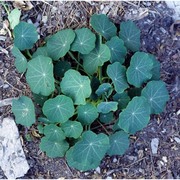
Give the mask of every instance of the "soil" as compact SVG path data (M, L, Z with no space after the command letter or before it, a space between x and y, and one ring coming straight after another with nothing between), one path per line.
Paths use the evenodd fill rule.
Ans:
M180 146L179 142L180 134L180 123L179 119L180 113L179 109L180 105L180 76L180 39L179 34L180 25L172 19L173 10L167 8L165 2L112 2L108 3L104 2L44 2L40 2L31 2L33 8L28 10L21 7L22 13L21 20L34 23L37 27L40 35L42 39L60 29L69 28L89 27L89 18L94 13L105 13L117 24L126 19L133 19L141 30L141 40L142 46L141 50L155 55L161 64L161 79L166 83L170 96L170 98L163 113L152 116L148 126L130 138L131 142L130 147L123 156L106 156L102 161L100 166L95 170L84 172L78 171L69 167L64 158L58 158L52 159L47 157L44 153L40 151L39 146L40 139L37 134L37 129L36 124L29 129L26 129L22 126L18 125L24 151L26 155L30 168L26 175L21 178L55 178L124 178L166 178L171 179L176 178L180 178ZM30 90L25 80L24 74L19 74L14 67L14 59L10 51L12 44L12 39L8 32L4 35L0 35L0 99L4 99L24 95L31 96ZM11 106L5 106L0 109L0 120L8 116L13 116L11 110ZM159 144L157 154L152 154L151 143L153 138L159 138ZM4 20L7 19L7 12L1 7L2 11L0 13L0 19ZM8 1L7 5L10 11L19 4ZM2 170L0 170L0 178L5 178ZM0 29L2 28L2 24L0 24ZM37 47L41 42L39 40Z

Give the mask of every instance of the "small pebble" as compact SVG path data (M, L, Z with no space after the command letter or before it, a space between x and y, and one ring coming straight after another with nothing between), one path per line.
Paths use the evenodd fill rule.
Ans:
M97 173L100 174L100 167L97 167L96 170Z
M180 138L176 137L174 139L179 145L180 143Z
M163 156L162 159L166 164L168 161L166 156Z
M105 179L111 179L113 178L109 176Z
M113 163L116 163L117 162L117 158L114 158L113 161Z
M153 138L151 141L151 149L153 154L157 154L157 152L159 144L159 138Z
M5 89L9 88L9 85L8 84L4 84L3 87Z
M137 159L137 157L133 156L128 156L128 159L132 161L136 161Z

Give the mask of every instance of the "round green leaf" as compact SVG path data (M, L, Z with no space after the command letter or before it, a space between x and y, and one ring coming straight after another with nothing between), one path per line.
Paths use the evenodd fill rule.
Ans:
M109 92L112 88L111 84L107 83L104 83L100 85L98 89L97 89L95 93L99 96L101 96L101 95Z
M117 30L116 26L114 25L106 15L102 14L95 14L91 16L90 23L94 30L101 35L107 40L109 40L111 37L116 36Z
M75 30L75 32L76 36L74 41L71 46L71 50L73 51L77 51L82 54L89 54L95 47L95 43L96 37L94 33L92 33L90 29L86 28L83 28Z
M125 71L126 73L126 68L119 63L120 62L116 62L110 65L108 65L107 69L107 73L108 75L112 80L115 87L115 91L118 93L122 93L123 91L129 87L129 85L127 83L126 76Z
M18 99L13 100L12 107L12 112L14 113L15 117L16 123L19 124L29 127L34 123L35 123L35 112L34 105L31 99L25 96L22 96Z
M82 55L83 63L84 70L91 75L95 73L97 71L98 67L99 66L103 66L103 64L109 60L111 56L110 51L107 45L103 44L102 44L98 47L97 47L88 54L86 55Z
M120 30L119 34L120 38L124 41L125 46L130 50L134 52L138 51L140 48L140 31L139 29L133 21L128 21L126 22L122 22L120 25Z
M20 22L19 24L15 26L14 31L14 45L21 50L30 49L31 49L38 39L38 34L34 25L33 24L29 24L25 22Z
M76 139L80 136L83 131L83 128L80 122L74 121L68 121L64 123L63 123L61 127L62 127L62 129L64 132L66 137L71 137Z
M151 81L147 83L146 87L142 90L142 94L141 95L145 97L148 101L151 107L151 113L154 114L158 114L162 112L165 107L166 103L169 99L169 95L167 90L166 87L165 83L162 81Z
M20 19L21 11L16 8L14 9L9 13L8 18L11 28L12 29L14 29L15 26L19 24Z
M100 113L99 120L103 123L109 123L114 119L113 114L113 112L110 112L106 114Z
M77 110L78 114L78 122L79 120L82 124L83 125L88 125L92 123L98 116L98 112L96 107L93 105L89 103L84 105L78 106Z
M82 76L78 71L70 69L70 70L67 71L62 79L62 80L60 84L62 92L66 95L71 97L76 105L82 105L86 103L85 99L89 97L91 94L90 79L86 76Z
M32 58L34 58L40 55L48 57L47 47L38 47L40 48L36 48L38 49L33 53Z
M131 60L129 68L128 68L126 73L127 75L127 79L129 83L130 84L135 86L136 87L140 87L141 85L152 77L152 75L151 71L153 67L153 63L152 60L148 54L143 52L137 52L132 56Z
M130 98L127 93L128 92L124 92L119 94L117 93L113 96L113 100L118 102L118 107L119 109L123 109L126 108L126 107L130 100Z
M56 141L63 140L65 139L65 135L61 128L53 124L49 124L51 125L46 125L44 128L44 133L45 137L46 137L51 141Z
M86 163L75 161L73 156L73 152L74 148L73 147L69 149L66 154L66 159L69 166L76 169L83 171L91 170L97 168L99 166L100 162L95 162L91 164L87 163L89 162Z
M117 108L118 104L117 102L110 101L108 102L100 102L102 103L98 104L97 108L98 110L98 112L105 114L109 113L111 111L116 111L118 107Z
M141 97L134 97L129 103L127 107L119 114L118 126L126 132L132 134L133 134L138 131L144 128L148 124L150 117L150 107L146 99L147 98Z
M56 122L63 123L67 121L68 119L74 115L74 108L72 99L66 96L62 95L59 95L55 97L55 98L47 100L44 104L42 109L44 114L45 115L46 115L48 119L52 122Z
M111 54L110 62L112 63L116 62L120 62L121 64L124 63L126 54L127 54L127 50L122 39L118 39L120 38L116 36L114 37L113 37L108 41L106 43L107 46L109 47Z
M26 79L32 91L36 94L40 94L44 96L47 96L51 94L54 90L55 89L53 71L53 66L52 61L50 58L42 56L39 56L35 58L28 62L28 67L26 75Z
M73 41L74 41L75 35L74 31L70 29L64 29L66 30L61 30L55 34L50 37L47 41L47 50L49 55L53 60L57 60L61 57L65 56L66 53L70 50L70 46Z
M41 106L43 106L44 102L48 99L48 96L43 96L38 94L32 93L33 94L33 98L35 102L36 103L40 105Z
M52 122L50 120L44 117L39 117L38 120L40 122L42 122L46 124L50 124Z
M64 140L58 140L54 141L50 140L49 139L48 137L44 137L41 139L40 148L41 150L45 152L46 152L47 155L52 158L59 157L63 157L68 149L69 148L69 144Z
M65 72L69 70L70 68L71 70L71 66L69 62L65 61L58 61L54 66L54 72L57 77L63 77Z
M153 67L151 71L152 72L152 76L151 80L159 80L160 78L160 62L156 59L154 55L150 54L149 55L150 57L153 62Z
M107 152L107 154L111 156L114 155L123 155L128 148L130 143L129 142L128 134L122 131L119 131L115 133L110 136L109 135L110 143L110 148Z
M76 143L73 147L74 149L72 155L74 160L78 162L83 164L85 166L95 164L100 162L109 148L109 140L108 136L102 133L98 134L98 135L94 133L91 131L87 131L83 133L82 136L81 140Z
M14 46L12 49L12 53L15 58L15 66L20 74L21 73L22 73L26 71L27 67L27 60L25 56L20 52L18 48Z

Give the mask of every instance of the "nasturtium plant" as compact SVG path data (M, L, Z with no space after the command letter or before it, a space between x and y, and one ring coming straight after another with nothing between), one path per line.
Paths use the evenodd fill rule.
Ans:
M38 35L35 26L22 21L14 27L14 46L11 53L15 56L15 65L18 71L24 74L32 92L32 100L28 97L22 96L12 102L12 109L17 123L29 127L34 124L37 128L41 137L40 148L48 156L53 158L60 157L65 157L69 166L77 169L83 171L94 169L100 165L101 161L105 155L123 155L130 145L129 136L134 134L148 125L151 114L159 114L163 111L169 98L165 83L160 78L160 64L154 55L140 51L140 31L136 24L132 21L121 22L119 33L116 26L106 15L98 14L94 14L90 20L91 30L86 27L73 30L71 29L64 29L58 31L44 40L41 47L34 46L38 39ZM35 107L40 109L37 115L35 113Z

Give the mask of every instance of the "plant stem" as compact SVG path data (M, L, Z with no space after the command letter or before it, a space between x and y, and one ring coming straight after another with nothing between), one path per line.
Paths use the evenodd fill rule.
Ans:
M99 80L102 85L102 67L98 67L98 70Z
M0 3L4 8L6 12L8 15L8 17L10 13L9 12L8 8L7 8L5 3L4 2L0 2Z
M32 57L32 56L29 51L30 50L26 50L27 54L31 59Z
M83 68L83 67L79 62L69 50L68 53L73 60L75 60L78 65Z
M80 59L80 53L78 51L78 62L79 62L76 69L77 71L79 69Z
M110 134L104 126L103 123L102 125L100 121L97 121L106 132L109 136Z

